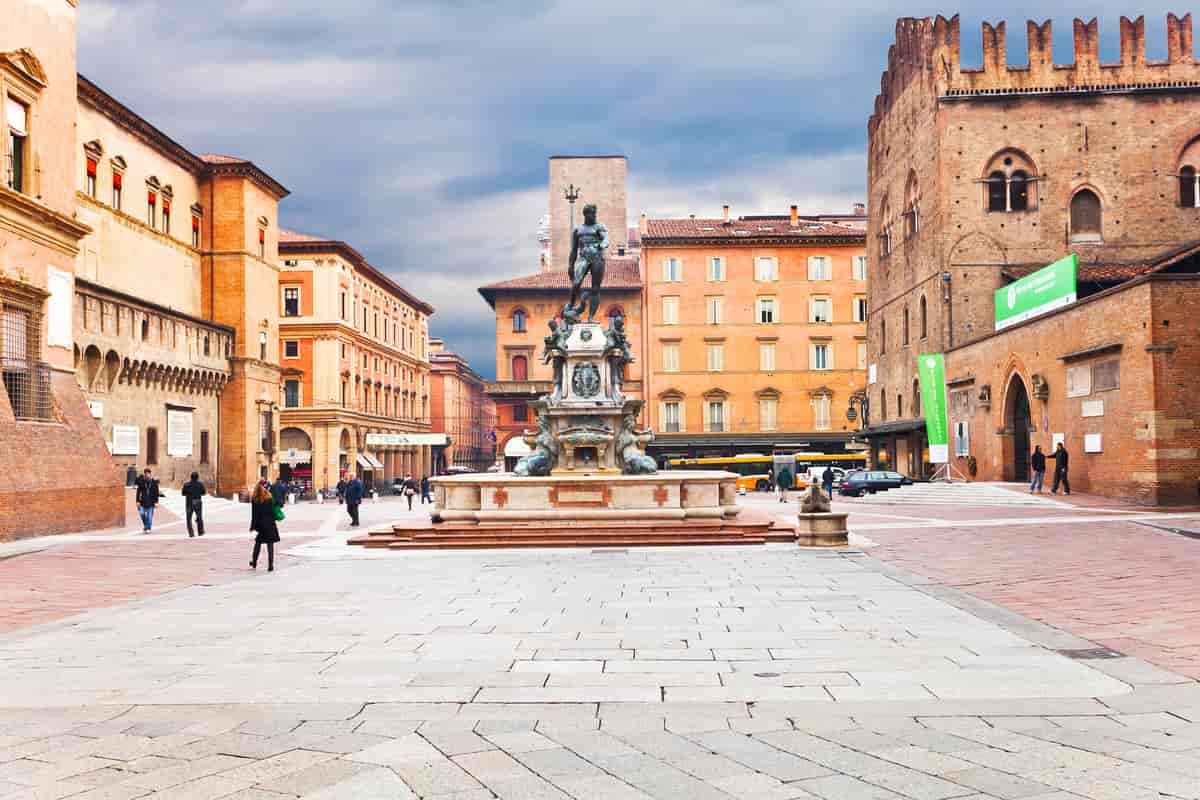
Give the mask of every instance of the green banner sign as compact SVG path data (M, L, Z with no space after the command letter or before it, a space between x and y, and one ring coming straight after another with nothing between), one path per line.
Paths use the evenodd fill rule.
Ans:
M941 464L949 462L948 421L944 358L943 353L922 354L917 357L919 379L923 409L925 418L931 463Z
M1072 254L995 292L995 329L1000 330L1074 303L1077 298L1077 277L1078 255Z

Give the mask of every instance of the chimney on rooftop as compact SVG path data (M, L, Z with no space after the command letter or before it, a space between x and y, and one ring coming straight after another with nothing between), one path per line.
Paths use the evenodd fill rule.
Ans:
M864 203L859 202L853 204L853 214L859 216L866 216L866 207Z
M723 204L723 222L728 223L730 220L730 206L727 204Z
M648 221L647 214L643 212L640 216L639 223L639 232L642 236L648 233Z
M798 205L790 205L790 223L791 227L799 227L798 209Z

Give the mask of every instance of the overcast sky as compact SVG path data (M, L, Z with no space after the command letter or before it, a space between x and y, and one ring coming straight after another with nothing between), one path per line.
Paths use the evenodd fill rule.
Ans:
M964 64L978 63L980 15L1009 20L1009 63L1025 63L1024 21L1054 8L1056 62L1071 62L1071 16L1100 17L1102 59L1116 59L1119 14L1146 13L1149 57L1165 57L1165 11L1188 12L1188 7L1100 0L1059 4L967 2L957 7L885 0L830 3L692 0L686 2L498 0L492 2L377 0L88 0L80 5L79 70L194 152L223 152L251 159L293 191L279 210L282 226L348 241L407 288L438 307L431 329L489 378L494 372L493 317L475 287L537 270L537 220L545 212L548 155L622 153L629 157L629 217L717 213L726 201L736 214L782 213L794 202L805 212L844 211L865 196L865 128L898 16L962 12Z

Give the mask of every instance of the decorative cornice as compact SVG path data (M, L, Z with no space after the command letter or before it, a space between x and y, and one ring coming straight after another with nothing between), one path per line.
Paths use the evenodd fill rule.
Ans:
M289 190L250 161L242 161L232 163L206 164L207 174L211 177L239 177L248 179L258 185L277 200L281 200L290 194Z
M93 231L91 227L52 209L33 198L5 187L0 185L0 226L20 236L73 257L79 254L78 242Z
M435 314L434 307L409 292L369 263L364 255L343 240L324 240L296 241L279 241L278 246L279 256L305 254L318 255L337 254L404 302L427 315Z
M0 53L0 67L11 74L17 75L32 88L39 91L47 87L48 77L40 62L31 50L26 48L19 49Z
M695 246L733 248L745 246L765 247L778 246L803 246L808 247L824 245L835 246L866 246L866 231L860 235L836 236L806 236L801 234L782 236L743 236L731 237L727 235L708 237L656 237L644 234L641 239L643 251L653 247L684 247Z

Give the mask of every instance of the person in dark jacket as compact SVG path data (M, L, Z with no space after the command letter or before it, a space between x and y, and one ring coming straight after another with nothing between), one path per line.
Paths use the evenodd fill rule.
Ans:
M347 481L345 489L345 497L347 510L351 520L350 527L355 527L359 526L359 507L366 492L364 484L352 473L347 476Z
M428 476L423 476L420 482L421 502L423 505L427 502L432 502L431 494L431 485Z
M403 494L407 500L408 506L408 510L412 510L413 499L418 490L417 483L411 475L407 475L403 482Z
M1062 442L1059 442L1053 455L1055 466L1054 479L1051 494L1057 494L1061 483L1065 494L1069 496L1071 492L1068 474L1069 466L1069 454Z
M269 487L269 491L276 505L282 508L286 505L287 496L289 491L289 485L280 477L276 482Z
M257 485L251 499L251 519L250 530L256 534L250 565L252 569L256 569L262 545L266 543L268 556L268 571L273 571L274 553L274 544L281 541L275 517L275 502L265 480Z
M194 514L199 536L204 536L204 525L202 513L202 498L206 493L206 487L199 479L198 472L192 472L189 482L185 483L181 489L181 493L185 500L185 517L189 538L194 537L192 520Z
M153 522L154 510L160 498L159 483L157 479L153 478L150 469L146 468L142 476L136 481L136 502L143 525L143 533L151 532Z
M1031 469L1033 474L1030 486L1030 493L1042 493L1044 486L1044 478L1046 467L1046 457L1042 450L1041 446L1037 445L1031 457Z
M344 501L347 482L345 478L341 478L336 485L337 500L341 505Z
M793 477L791 471L786 467L780 471L777 480L777 485L779 502L784 503L788 502L788 493L793 484Z
M832 499L833 495L833 488L835 476L831 466L827 466L825 471L822 474L822 483L824 492L827 497Z

